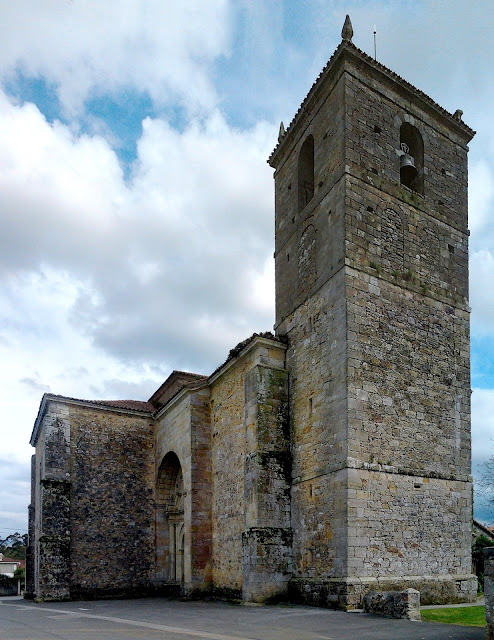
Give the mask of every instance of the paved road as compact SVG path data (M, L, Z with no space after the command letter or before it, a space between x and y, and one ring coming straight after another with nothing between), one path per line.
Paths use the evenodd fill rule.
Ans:
M110 600L83 602L45 603L40 604L13 598L1 598L0 603L0 640L152 640L388 640L485 640L485 631L480 628L455 626L442 624L385 619L361 613L348 613L302 606L266 606L262 607L242 606L219 602L182 602L156 598L137 600Z

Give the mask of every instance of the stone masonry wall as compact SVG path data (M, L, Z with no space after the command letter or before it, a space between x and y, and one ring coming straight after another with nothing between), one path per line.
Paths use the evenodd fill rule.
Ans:
M471 133L439 111L425 105L421 95L411 96L391 76L344 45L338 62L317 82L272 159L276 183L276 256L277 332L288 336L287 367L290 377L293 466L292 519L294 534L294 590L308 602L328 604L335 597L341 606L354 606L376 580L369 566L395 580L423 576L429 593L467 600L471 595L468 528L471 515L468 266L466 146ZM400 184L400 127L404 122L417 128L424 141L423 196ZM309 134L314 137L314 197L300 212L293 185L297 180L300 149ZM402 520L402 514L416 512L423 497L427 527L417 518ZM445 553L437 553L437 536L445 542ZM448 531L444 532L444 517L452 522ZM415 586L397 583L397 589ZM372 470L372 481L364 475Z
M212 517L213 582L216 593L237 597L241 597L242 583L242 533L244 526L244 470L245 448L244 405L244 375L253 364L247 359L236 363L218 380L211 385L212 458L212 478L213 494Z
M321 288L284 323L289 339L287 354L287 367L290 377L290 413L293 463L292 482L292 523L294 538L294 576L312 578L318 576L322 578L346 574L346 511L345 484L340 470L346 466L347 452L346 431L346 351L344 279L341 271Z
M36 447L34 475L36 479L34 494L33 520L30 527L34 557L34 596L40 598L62 600L70 597L70 448L71 434L67 407L61 403L51 403L43 420L43 428Z
M366 182L388 193L397 189L407 196L407 201L431 207L435 218L458 230L466 231L467 221L467 143L470 136L454 128L450 120L446 121L438 114L424 108L420 100L411 100L376 73L369 72L368 68L347 61L345 77L345 108L346 162L352 174L360 177ZM424 142L424 198L401 186L399 171L400 162L396 150L400 150L400 125L407 121L419 130Z
M212 560L211 556L212 548L212 473L211 427L210 408L210 391L208 387L194 393L191 398L191 448L192 452L191 467L192 493L191 502L192 518L190 531L191 571L190 588L196 592L210 590L212 583Z
M466 229L454 227L435 217L434 207L427 198L423 198L398 185L391 185L387 195L375 186L352 176L347 176L347 264L406 289L428 295L449 305L466 309L468 301L468 235ZM388 184L381 180L381 187ZM360 173L360 169L355 168L355 173ZM378 182L374 175L372 182Z
M280 325L287 317L344 264L344 214L342 206L343 193L341 179L344 172L343 122L344 108L344 84L338 80L331 89L330 95L313 106L308 116L307 128L296 132L296 140L283 157L275 173L276 216L275 220L276 316L277 333L285 333L284 327ZM300 148L308 135L313 135L315 141L314 152L314 197L302 211L298 211L298 187L297 183L298 161Z
M468 481L470 470L470 405L467 192L467 135L422 107L420 101L411 101L392 89L379 75L347 62L345 78L345 100L347 175L346 200L346 264L355 268L348 270L349 404L350 457L369 462L376 461L403 471ZM400 125L407 121L419 130L424 142L424 194L420 195L399 184L399 165Z
M406 99L375 74L362 72L362 67L347 63L345 78L346 159L346 287L348 335L348 436L350 465L362 468L349 471L349 528L359 532L349 538L348 575L396 577L398 588L424 586L405 581L408 576L433 577L422 600L465 600L474 596L470 562L470 538L472 495L470 472L470 390L468 281L467 181L466 146L468 136L421 106L420 102ZM399 184L400 125L406 121L420 131L424 144L423 196ZM452 586L450 576L457 576L456 587Z
M175 453L179 460L182 469L184 490L184 521L186 528L190 531L191 513L191 423L190 419L191 409L190 402L192 397L186 393L177 401L170 404L157 418L155 429L156 456L155 461L155 482L158 482L158 474L163 460L169 452ZM169 527L165 510L165 505L156 503L155 542L155 577L157 584L168 581L172 578L171 573L170 541L168 534ZM184 577L186 581L190 581L190 539L186 545L184 541Z
M36 534L35 523L36 501L36 455L31 455L31 497L28 509L28 545L26 551L26 568L25 591L25 597L30 598L34 597L35 589L35 544Z
M276 163L276 331L288 336L287 369L289 376L290 415L293 462L292 510L294 580L319 581L346 574L346 506L344 469L347 456L346 399L346 318L344 264L345 187L344 172L344 80L336 73L307 107L303 124L292 132L293 139ZM302 211L298 211L296 187L300 147L310 133L314 138L314 197Z
M178 457L182 469L184 488L184 529L185 533L184 546L184 591L189 594L207 591L210 587L212 578L211 555L211 519L212 497L211 474L211 438L209 404L209 388L206 386L200 389L184 393L175 401L170 402L158 419L156 427L156 474L158 474L162 460L170 452L174 452ZM170 581L168 526L165 513L159 512L156 521L156 578L158 582ZM158 505L157 509L164 510L164 505Z
M487 627L486 640L494 640L494 547L489 547L484 549L485 566L484 571L485 580L484 581L485 603L485 612Z
M469 579L471 572L471 557L465 551L470 541L472 497L469 483L439 479L390 473L374 465L376 470L348 469L348 524L349 528L348 549L348 575L382 579L424 576L434 577L454 576Z
M370 463L376 462L404 472L467 480L470 472L470 385L468 351L468 314L461 309L455 309L429 296L409 291L368 274L349 270L347 283L349 341L348 346L349 385L348 396L349 433L349 455L353 459Z
M347 524L346 477L344 468L315 476L309 476L306 481L293 483L292 492L292 513L294 569L293 575L294 579L310 583L323 581L333 577L347 575L347 541L348 537ZM313 604L328 604L324 602L313 602Z
M247 450L246 416L245 412L246 402L245 379L248 372L258 365L279 369L283 369L285 346L265 339L257 339L233 361L211 379L212 457L213 489L212 522L213 564L213 585L216 593L241 598L243 583L242 546L242 533L245 528L246 504L245 465Z
M242 535L243 547L243 600L262 602L286 596L288 583L292 573L292 540L290 498L291 462L288 411L288 381L286 371L258 365L249 371L245 378L245 417L246 439L245 480L245 527Z
M39 572L36 587L36 595L44 599L65 600L71 596L70 583L70 483L66 481L54 480L46 478L41 481L41 534L38 540L39 566Z
M127 594L138 595L148 591L153 571L154 543L153 510L154 486L154 445L152 428L149 418L70 405L71 445L71 569L72 574L71 597L80 597Z

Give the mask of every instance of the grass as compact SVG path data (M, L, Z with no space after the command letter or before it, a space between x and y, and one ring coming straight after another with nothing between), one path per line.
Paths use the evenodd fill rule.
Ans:
M485 606L470 606L472 607L442 608L421 610L421 617L423 621L434 622L438 622L458 625L482 627L486 626L485 615Z

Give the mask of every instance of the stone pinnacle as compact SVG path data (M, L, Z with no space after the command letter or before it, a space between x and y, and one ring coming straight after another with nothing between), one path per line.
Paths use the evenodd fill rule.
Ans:
M280 141L285 134L285 129L283 121L281 121L279 131L278 137L278 141Z
M345 21L342 29L341 36L343 41L351 42L353 35L353 29L351 21L349 15L346 15Z

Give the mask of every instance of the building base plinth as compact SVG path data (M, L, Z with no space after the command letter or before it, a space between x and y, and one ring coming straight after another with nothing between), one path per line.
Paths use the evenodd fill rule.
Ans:
M369 591L401 591L411 588L420 592L420 605L474 602L477 594L477 579L475 575L440 575L438 576L412 576L389 578L333 578L325 580L306 578L295 578L290 581L289 590L291 600L314 606L327 607L348 610L362 607L363 598Z

